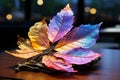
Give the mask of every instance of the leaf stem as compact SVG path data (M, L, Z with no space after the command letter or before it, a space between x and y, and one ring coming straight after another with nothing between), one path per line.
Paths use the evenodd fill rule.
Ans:
M35 61L39 62L42 58L44 55L49 55L53 53L54 51L55 46L53 45L51 45L51 47L45 50L37 56L34 60Z

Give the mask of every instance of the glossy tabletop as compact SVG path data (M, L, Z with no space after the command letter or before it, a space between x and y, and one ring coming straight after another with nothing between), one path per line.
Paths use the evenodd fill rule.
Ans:
M2 80L19 80L21 79L26 80L120 80L120 50L104 49L98 49L100 50L95 50L95 52L99 52L99 53L103 54L100 61L91 68L89 69L84 70L78 73L69 73L53 74L47 74L40 72L35 72L23 71L16 73L12 67L13 66L17 64L18 62L20 63L24 62L24 60L16 58L8 54L6 54L3 52L0 53L0 78L1 76L0 80L4 77L5 78L7 79L5 79ZM8 79L7 78L10 78Z

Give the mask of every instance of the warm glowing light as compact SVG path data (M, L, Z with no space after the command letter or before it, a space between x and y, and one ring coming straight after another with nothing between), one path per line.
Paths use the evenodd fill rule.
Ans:
M91 14L96 14L97 10L95 8L91 8L90 11Z
M39 5L43 5L43 0L37 0L37 4Z
M12 14L7 14L6 17L7 20L12 20L13 17Z
M86 12L90 12L90 7L85 7L84 11Z

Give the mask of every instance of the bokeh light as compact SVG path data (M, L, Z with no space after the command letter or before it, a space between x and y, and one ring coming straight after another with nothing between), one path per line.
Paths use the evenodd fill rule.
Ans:
M90 7L85 7L84 11L86 12L90 12Z
M97 10L95 8L91 8L90 10L90 14L96 14Z
M37 4L41 6L42 4L43 6L43 0L37 0Z
M13 19L13 15L11 14L7 14L6 17L7 20L12 20Z

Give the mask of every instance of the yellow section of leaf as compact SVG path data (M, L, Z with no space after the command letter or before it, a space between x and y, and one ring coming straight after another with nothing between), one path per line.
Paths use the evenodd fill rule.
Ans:
M15 51L10 51L12 52L8 51L4 51L7 53L11 55L16 57L21 58L27 59L35 56L40 53L36 52L25 52L22 50L17 50ZM20 52L20 53L19 54L19 52ZM22 54L22 52L23 52L23 53Z
M23 58L28 59L26 58L30 58L36 55L41 54L37 52L32 48L30 41L28 40L30 39L25 39L18 36L18 43L17 41L18 47L21 49L17 49L13 51L4 51L7 53L12 55L16 57Z
M32 44L33 48L39 52L41 52L41 51L46 49L49 48L50 44L49 46L49 41L48 37L47 32L48 27L46 22L43 20L40 22L36 22L30 29L28 33L28 35Z

